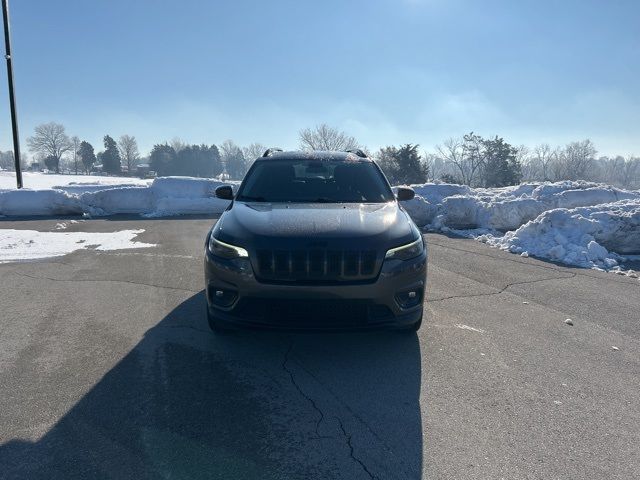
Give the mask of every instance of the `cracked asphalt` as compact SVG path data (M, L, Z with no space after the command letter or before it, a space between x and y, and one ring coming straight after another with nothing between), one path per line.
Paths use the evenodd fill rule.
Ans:
M143 227L139 240L158 244L157 248L109 252L83 251L48 260L0 265L0 479L190 479L194 478L479 479L640 479L640 282L636 279L592 271L572 269L491 249L477 242L429 233L429 274L425 323L417 335L382 332L343 334L302 334L244 331L219 337L209 333L204 314L202 259L204 238L213 218L148 219L117 217L72 223L67 230L110 231ZM53 231L60 218L1 222L0 227Z

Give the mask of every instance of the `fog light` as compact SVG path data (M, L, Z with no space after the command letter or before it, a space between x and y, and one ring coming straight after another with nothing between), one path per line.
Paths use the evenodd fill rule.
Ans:
M217 306L224 307L228 307L233 304L237 297L237 292L234 290L220 289L218 288L210 287L209 292L209 297L212 304Z
M417 290L413 290L398 292L395 297L397 302L401 308L409 308L413 307L417 305L421 302L422 296L422 288Z

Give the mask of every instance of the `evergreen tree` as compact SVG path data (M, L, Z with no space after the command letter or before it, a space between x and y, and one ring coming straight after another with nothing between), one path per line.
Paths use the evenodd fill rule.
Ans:
M422 158L418 152L419 145L406 144L399 147L399 148L391 146L382 148L377 155L378 162L391 184L396 185L402 184L423 183L428 180L429 170L428 165L422 161Z
M484 181L485 187L501 187L519 184L522 177L520 161L517 158L518 149L504 141L504 139L496 136L494 139L482 140L484 150L483 154L484 158Z
M173 175L176 168L177 156L175 150L170 145L166 144L158 144L154 145L149 158L150 170L155 171L160 176Z
M91 168L96 161L96 157L95 155L93 146L89 143L83 140L80 144L78 151L78 155L80 158L87 174L91 169Z
M180 166L181 174L199 177L212 177L221 173L223 169L219 151L215 145L210 146L204 145L193 145L184 147L178 154L178 162Z
M224 168L222 162L221 156L218 148L214 143L211 146L207 148L206 153L202 157L200 161L199 168L203 172L204 172L203 176L210 177L218 176L223 172ZM204 144L202 147L205 148Z
M109 135L105 135L104 140L104 144L105 150L102 155L103 171L107 173L114 174L120 173L121 169L121 160L120 155L116 141L111 137Z
M59 158L54 155L49 155L44 158L45 167L46 166L48 170L53 171L59 172Z
M197 176L195 173L195 166L199 152L196 146L186 145L182 145L180 149L176 151L175 147L172 147L176 153L175 161L171 162L169 172L171 175L188 176Z

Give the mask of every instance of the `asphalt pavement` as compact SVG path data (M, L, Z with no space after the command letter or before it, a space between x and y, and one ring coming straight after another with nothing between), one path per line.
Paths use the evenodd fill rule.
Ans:
M215 218L148 219L116 217L71 223L66 231L113 231L142 228L141 241L158 244L156 248L105 252L86 250L47 260L0 264L0 479L228 479L372 479L640 479L640 280L608 273L568 268L495 250L475 241L428 233L429 273L424 325L417 335L388 332L319 334L242 331L223 336L212 335L206 323L202 265L205 235ZM0 227L52 231L61 218L0 222Z

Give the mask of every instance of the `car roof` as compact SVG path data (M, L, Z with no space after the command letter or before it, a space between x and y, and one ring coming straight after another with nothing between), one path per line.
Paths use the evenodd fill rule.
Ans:
M256 161L285 160L298 160L337 161L373 161L369 158L360 156L355 153L342 151L274 151L267 156L257 158Z

